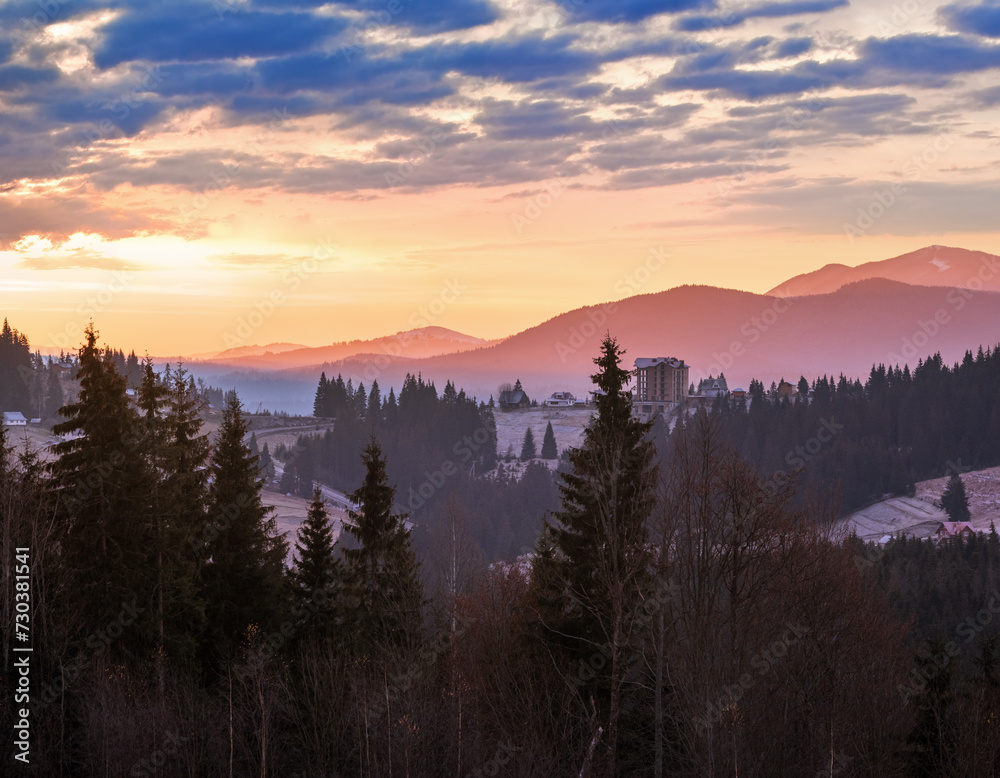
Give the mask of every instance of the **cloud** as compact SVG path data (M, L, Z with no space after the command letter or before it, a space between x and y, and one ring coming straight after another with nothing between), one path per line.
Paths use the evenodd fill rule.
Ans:
M813 47L813 42L810 38L801 37L797 38L790 38L780 42L775 51L776 58L786 58L795 57L810 51Z
M672 73L659 79L661 87L670 90L687 90L716 91L746 100L759 100L840 86L871 88L890 86L942 87L948 85L956 75L1000 67L1000 46L983 44L955 35L944 36L909 34L886 39L870 38L857 45L857 59L840 58L823 62L808 60L789 68L773 70L741 70L730 67L740 51L718 57L719 65L700 73L699 57L711 56L711 51L677 63Z
M588 116L561 103L549 100L512 102L490 100L476 117L476 121L490 137L499 140L514 140L571 137L578 137L597 134L595 122Z
M7 92L17 90L23 87L35 87L58 80L59 73L57 69L49 67L37 68L14 64L0 65L0 92Z
M797 231L824 234L846 234L844 224L857 224L860 209L867 209L877 202L877 192L885 198L892 182L900 183L906 188L866 229L865 235L920 235L971 232L994 232L996 228L995 204L1000 196L1000 184L992 182L913 181L902 172L894 179L871 178L846 182L840 178L798 181L791 184L762 187L749 187L730 196L735 207L727 212L726 219L733 223L783 225Z
M949 5L940 9L939 14L952 30L988 37L1000 38L1000 4L992 3L985 3L978 5Z
M690 32L697 32L737 26L749 19L758 18L774 18L806 14L819 14L849 5L849 0L800 0L796 2L771 2L739 12L731 12L725 15L709 16L692 16L676 20L674 29Z
M712 0L554 0L543 25L516 23L521 4L488 0L253 0L225 5L183 0L178 4L73 0L44 23L105 9L114 10L91 38L0 41L0 149L0 183L67 175L89 186L58 198L64 217L24 211L35 232L58 234L74 219L124 233L147 220L141 215L95 210L93 194L127 185L181 187L194 196L226 179L226 188L366 197L449 186L533 185L552 176L590 173L607 189L663 186L734 174L752 160L752 173L778 174L793 165L795 147L874 143L881 138L928 133L941 120L926 108L924 90L954 87L960 76L1000 67L1000 46L991 42L994 5L949 5L940 12L937 32L855 40L840 32L836 44L804 34L822 25L761 23L750 29L770 33L743 37L737 27L747 21L825 14L847 5L847 0L764 2L727 14ZM277 109L296 121L281 129L283 142L239 146L234 137L258 137ZM39 6L22 0L0 4L0 23L15 31ZM984 109L1000 104L1000 91L993 87L963 94L963 100ZM731 28L722 42L700 42L685 32ZM311 146L312 134L293 147L294 133L329 132L323 146ZM74 68L90 56L102 71L97 78ZM214 128L246 127L222 141ZM141 146L107 142L143 134ZM437 138L430 153L415 153L430 138ZM205 141L193 140L195 122Z
M653 16L666 13L676 13L714 5L714 0L562 0L559 4L572 18L582 21L613 23L631 23L640 22Z
M105 38L93 57L98 67L109 68L126 61L141 60L155 62L197 62L234 59L244 57L263 58L310 50L326 39L346 29L346 21L342 18L301 13L276 13L256 11L242 11L221 17L214 4L183 2L178 4L142 6L130 10L99 29Z
M19 260L18 265L26 269L45 271L77 269L92 270L104 270L108 271L138 269L139 265L121 259L90 252L76 252L67 254L54 252L39 255L25 256Z
M403 27L421 34L428 34L464 30L491 23L501 17L499 11L492 3L485 0L437 0L430 2L418 0L325 0L256 0L252 6L257 9L302 9L315 10L326 5L330 9L362 12L363 16L357 23L358 28L390 26Z
M678 185L698 180L725 177L733 177L739 173L732 165L712 164L675 167L651 167L633 170L616 174L609 179L606 185L600 187L606 189L630 189ZM785 171L789 165L757 165L755 171L765 173Z
M223 254L215 254L208 257L208 261L228 265L251 267L280 267L292 265L301 262L303 258L285 254L253 254L231 252Z
M500 17L499 11L490 3L479 0L436 0L432 3L421 0L397 0L396 4L382 0L363 0L359 3L341 3L342 7L360 8L374 15L377 21L389 15L392 24L403 26L422 34L427 34L462 30L492 23ZM396 6L400 9L398 13L391 13Z
M974 101L974 105L979 108L991 108L1000 105L1000 86L990 88L973 92L972 97Z
M1000 46L980 43L957 35L927 35L910 34L897 36L886 39L870 38L863 42L859 48L859 54L864 64L871 68L880 68L899 74L943 74L949 75L985 70L1000 66Z
M80 231L100 233L108 239L127 237L141 231L166 230L172 226L161 211L150 210L145 212L127 211L94 205L92 199L73 191L73 193L15 198L11 195L0 196L0 248L8 248L27 235L45 236L54 242L62 243Z

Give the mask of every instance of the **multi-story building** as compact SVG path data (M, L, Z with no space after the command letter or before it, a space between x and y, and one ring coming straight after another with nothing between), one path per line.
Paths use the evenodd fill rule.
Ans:
M683 361L672 357L661 357L657 358L637 358L634 363L636 380L633 398L636 412L641 416L646 417L671 410L686 400L688 392L689 368Z

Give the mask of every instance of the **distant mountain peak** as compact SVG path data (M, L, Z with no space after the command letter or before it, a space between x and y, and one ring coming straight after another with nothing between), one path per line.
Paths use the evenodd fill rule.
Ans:
M239 367L282 370L337 362L362 355L407 359L423 358L458 352L490 345L489 341L436 325L430 325L372 339L334 342L322 347L309 347L298 344L271 344L267 346L247 346L229 349L217 354L209 360Z
M917 286L928 286L964 288L971 283L982 284L981 289L1000 292L1000 273L994 270L996 256L989 253L939 245L932 245L888 259L870 262L853 267L837 263L828 264L814 271L796 276L771 289L767 294L783 297L795 297L830 293L852 282L872 278L881 278Z

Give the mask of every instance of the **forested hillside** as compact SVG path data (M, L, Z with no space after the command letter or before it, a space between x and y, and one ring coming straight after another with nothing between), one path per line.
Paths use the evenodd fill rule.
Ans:
M768 404L756 385L750 410L700 410L655 448L655 429L633 417L620 345L608 337L595 360L594 381L602 392L580 448L570 450L558 481L540 464L521 475L472 473L497 454L472 447L488 431L491 411L448 385L441 397L417 376L383 402L376 390L346 392L333 432L282 453L293 472L312 450L318 463L333 453L352 506L339 542L318 491L297 536L283 539L261 497L264 481L239 398L227 393L220 430L210 441L200 420L204 398L183 370L157 372L145 361L133 395L115 357L90 329L78 355L78 397L62 407L56 432L70 432L46 466L29 450L15 453L0 430L0 537L6 568L19 548L30 569L30 629L3 630L2 727L14 727L14 635L24 631L32 648L30 717L33 767L44 775L487 775L537 776L744 775L859 775L990 775L1000 769L1000 698L996 617L1000 612L1000 544L995 533L941 545L897 540L883 548L830 539L824 530L837 504L797 492L796 473L766 471L732 444L733 431L766 413L779 425L826 420L830 450L849 438L816 409L875 405L860 386L806 403ZM498 507L535 524L531 555L514 564L488 564L477 536ZM400 472L428 478L434 492L408 517L409 494L394 488L394 456ZM19 602L10 586L0 593L0 619L13 626ZM929 368L942 386L961 370L921 366L909 385L920 387ZM470 447L469 461L453 472L434 457L462 459L450 436ZM362 443L353 466L340 440ZM8 737L0 756L10 764L15 747ZM535 514L543 492L553 510ZM991 366L995 352L970 363Z
M1000 464L1000 349L978 349L978 353L967 352L962 362L947 366L938 354L919 361L912 374L908 366L874 366L864 383L856 379L823 377L810 384L801 378L795 397L779 397L775 383L766 391L762 382L752 381L746 401L718 400L711 410L720 420L726 440L765 473L796 472L801 493L830 497L832 487L839 491L841 511L847 512L889 495L909 494L915 482L941 476L948 470L985 468Z

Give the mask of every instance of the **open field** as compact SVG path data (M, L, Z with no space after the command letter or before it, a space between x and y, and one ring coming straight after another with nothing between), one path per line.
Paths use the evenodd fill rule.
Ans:
M885 535L904 533L911 537L920 538L931 537L939 522L947 521L947 515L938 505L948 477L943 477L917 483L915 497L896 497L876 503L852 514L841 521L838 529L847 534L853 529L863 541L876 541ZM979 531L988 531L992 521L1000 525L1000 467L979 471L963 473L962 477L969 500L972 525Z
M38 453L42 461L54 461L55 457L50 448L51 444L58 442L58 437L52 434L50 428L34 425L29 425L22 427L6 427L7 437L7 446L14 449L15 454L24 450L26 444L32 450Z
M525 431L529 426L532 430L538 452L540 452L547 423L551 421L559 454L567 447L579 447L582 443L584 430L594 412L592 408L577 409L540 407L506 412L495 411L498 439L497 452L502 458L512 445L515 457L520 455Z
M279 530L285 537L289 547L289 553L287 560L290 564L296 539L296 532L299 526L305 519L309 509L310 501L299 497L285 495L270 489L265 489L262 493L262 502L266 505L275 508L275 516ZM335 504L328 501L326 506L333 525L334 539L339 538L343 521L346 517L346 512Z

